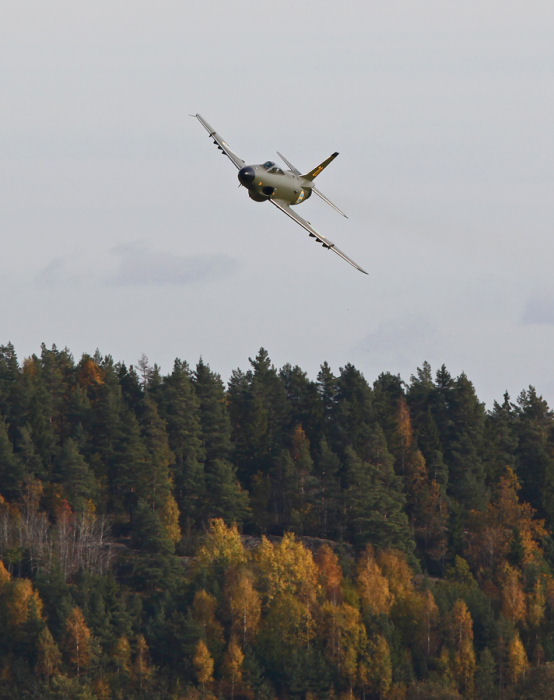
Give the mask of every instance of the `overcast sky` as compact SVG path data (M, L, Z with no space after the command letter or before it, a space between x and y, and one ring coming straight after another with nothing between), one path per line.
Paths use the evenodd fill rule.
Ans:
M263 345L276 365L298 364L314 379L323 360L336 371L350 361L372 382L383 371L398 373L406 380L427 359L435 371L443 362L454 376L465 371L488 406L508 389L513 398L531 383L554 407L554 4L551 0L452 2L447 0L258 2L163 1L5 2L0 25L0 343L14 342L20 360L47 345L67 346L75 356L96 350L132 364L144 353L167 373L178 356L194 366L200 356L226 379L234 368L243 368ZM350 215L347 221L314 196L297 211L370 273L367 277L313 242L304 231L270 205L253 203L238 185L235 166L220 155L199 123L187 114L200 112L248 163L276 159L277 148L305 172L337 149L341 155L318 179L318 187Z

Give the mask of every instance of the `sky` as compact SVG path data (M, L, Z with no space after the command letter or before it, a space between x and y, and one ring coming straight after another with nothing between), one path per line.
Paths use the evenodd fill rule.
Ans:
M93 3L23 1L4 5L0 27L0 345L12 341L20 360L46 346L68 347L76 359L95 350L132 365L144 354L167 374L178 356L194 367L200 357L226 380L264 346L276 367L296 363L313 379L325 360L336 373L350 362L372 383L382 371L399 374L406 382L426 360L436 371L443 363L454 377L465 371L488 408L508 390L513 399L531 384L554 408L554 4L549 0L460 2L447 0L248 2L97 0ZM318 179L318 187L350 216L346 220L314 196L297 211L370 273L367 277L313 242L303 229L266 203L254 203L238 185L236 168L213 145L193 114L200 113L247 163L261 163L282 152L302 171L308 171L337 149L341 154Z

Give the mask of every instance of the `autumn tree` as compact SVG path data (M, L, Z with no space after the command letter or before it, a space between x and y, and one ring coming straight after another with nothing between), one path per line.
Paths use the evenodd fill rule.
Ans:
M467 607L463 600L457 600L452 609L448 625L450 645L450 667L452 675L460 692L469 696L473 693L475 668L476 664L475 653L473 643L473 621Z
M342 596L341 590L342 570L337 556L328 544L324 543L319 548L316 553L315 562L319 570L321 583L328 599L335 605L341 602Z
M242 676L242 666L244 659L244 654L241 649L235 638L231 637L223 659L223 676L224 684L231 699L234 700L236 686L241 682Z
M92 659L91 636L91 632L85 621L84 617L79 607L74 607L65 621L65 639L64 646L67 656L69 662L75 667L78 678L82 669L88 668Z
M226 570L224 595L227 611L231 625L231 634L240 642L242 649L253 642L259 626L261 617L261 599L254 585L254 575L250 570L244 567L231 567Z
M508 649L508 668L510 681L515 684L524 677L529 665L526 652L518 633L516 631L510 642Z
M61 659L61 654L57 644L53 638L48 626L44 625L39 634L37 641L37 657L35 666L35 670L37 674L47 680L52 678L60 667Z
M204 693L207 685L213 681L214 661L210 654L206 645L203 640L199 640L196 646L193 658L193 665L197 681L201 686Z
M139 634L136 641L135 657L133 664L133 675L141 691L152 676L154 670L151 664L150 659L149 647L143 634Z

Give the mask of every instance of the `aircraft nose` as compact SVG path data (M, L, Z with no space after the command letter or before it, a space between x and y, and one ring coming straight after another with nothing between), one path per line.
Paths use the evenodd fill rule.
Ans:
M249 166L245 166L239 170L238 175L239 180L242 185L248 188L252 183L254 179L255 175L253 167Z

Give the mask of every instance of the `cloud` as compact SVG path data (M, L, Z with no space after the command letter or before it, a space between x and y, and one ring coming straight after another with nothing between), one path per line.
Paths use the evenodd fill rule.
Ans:
M366 335L359 344L359 351L380 359L387 367L387 362L400 365L408 365L413 362L414 357L427 357L432 350L436 341L437 333L436 329L427 319L419 317L403 318L385 320L375 329Z
M203 254L187 256L174 255L168 252L151 250L136 243L119 245L110 251L109 255L95 261L83 261L76 256L58 257L52 260L35 275L35 282L41 287L54 287L72 285L108 284L116 286L182 286L221 278L233 274L238 266L237 260L228 256L217 254Z
M525 307L522 317L523 324L535 324L554 325L554 300L545 296L530 298Z
M135 244L117 246L112 252L118 259L118 264L116 270L108 276L108 281L116 285L124 286L133 285L150 286L187 285L201 281L219 278L233 273L238 265L236 260L226 255L214 254L205 254L190 256L176 256L166 252L152 251Z
M54 287L63 284L74 284L78 279L78 275L74 274L69 268L68 260L61 257L57 257L52 260L35 275L35 282L41 287Z

